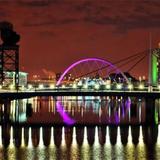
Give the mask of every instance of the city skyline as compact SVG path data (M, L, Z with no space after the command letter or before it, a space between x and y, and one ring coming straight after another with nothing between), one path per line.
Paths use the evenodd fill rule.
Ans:
M23 1L17 0L12 1L9 0L0 2L0 17L1 21L8 21L13 23L15 30L21 35L20 48L20 69L27 72L31 75L36 74L45 75L43 73L62 72L72 63L77 61L77 60L89 57L96 57L103 58L109 61L114 62L118 60L150 48L150 33L152 36L152 46L153 48L158 46L160 33L159 29L160 23L159 19L160 15L159 10L160 2L156 1L123 1L116 2L116 1L105 0L97 1L85 0L79 1L63 0L59 1L45 0L21 0ZM147 60L136 67L132 74L134 75L147 75Z

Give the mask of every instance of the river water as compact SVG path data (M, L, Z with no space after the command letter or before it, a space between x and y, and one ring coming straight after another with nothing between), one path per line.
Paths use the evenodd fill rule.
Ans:
M159 124L160 118L160 105L159 100L156 100L154 111L154 116L146 110L146 103L144 99L134 98L112 97L35 97L35 98L7 101L7 112L3 103L0 107L1 126L0 127L0 160L11 160L53 160L51 159L60 160L78 160L82 159L86 160L95 159L95 160L102 159L132 160L139 159L150 159L148 160L160 159L160 128ZM148 123L150 119L155 122L152 125Z

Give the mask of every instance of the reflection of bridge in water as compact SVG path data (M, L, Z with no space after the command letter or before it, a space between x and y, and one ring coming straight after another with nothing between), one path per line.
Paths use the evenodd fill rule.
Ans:
M148 105L144 98L140 99L141 98L114 97L87 96L85 97L81 96L77 97L49 97L37 97L28 99L20 100L22 99L10 101L7 103L0 105L1 123L4 124L12 124L29 125L27 124L36 125L54 125L52 124L59 125L79 126L88 125L128 125L132 124L136 125L145 124L158 124L160 120L160 104L159 100L156 100L155 106L151 107L146 106Z

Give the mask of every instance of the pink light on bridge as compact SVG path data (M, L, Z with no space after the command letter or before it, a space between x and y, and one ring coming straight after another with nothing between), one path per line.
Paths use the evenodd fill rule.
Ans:
M82 59L70 65L63 73L59 79L56 84L57 86L60 85L61 82L67 73L73 68L79 64L82 63L90 61L96 61L104 63L107 65L111 66L114 70L115 69L120 73L121 73L126 80L128 82L129 82L127 78L121 70L120 72L120 68L119 70L116 66L109 62L103 59L97 58L85 58L87 59Z

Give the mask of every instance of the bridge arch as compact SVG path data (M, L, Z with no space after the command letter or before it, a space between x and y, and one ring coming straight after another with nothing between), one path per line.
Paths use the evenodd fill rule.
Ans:
M129 82L129 80L128 79L122 71L115 66L115 65L108 61L104 59L98 58L84 58L86 59L82 59L77 61L73 63L68 67L67 67L63 73L58 80L56 84L58 86L60 85L67 73L69 73L72 69L78 65L83 64L81 63L92 62L94 61L102 63L110 67L115 70L122 75L124 79L125 79L128 84Z

